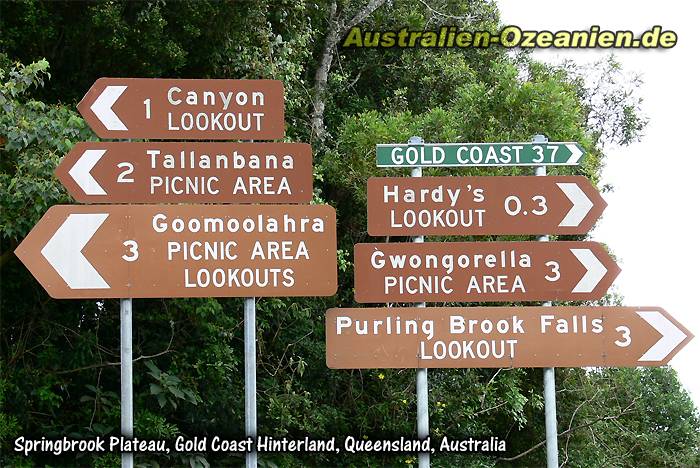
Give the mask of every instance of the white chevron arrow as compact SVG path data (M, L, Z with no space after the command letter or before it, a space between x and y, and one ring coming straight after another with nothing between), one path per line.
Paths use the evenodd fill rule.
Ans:
M566 147L570 150L572 154L571 155L567 161L567 164L571 165L575 165L579 164L579 160L580 160L584 153L580 150L576 144L566 144Z
M81 252L109 215L105 213L89 214L70 214L40 252L71 289L106 289L110 287Z
M573 288L572 292L577 293L591 293L609 270L604 266L590 249L570 249L579 261L587 270L576 286Z
M637 311L637 314L663 336L650 348L650 349L639 358L639 362L646 361L662 361L688 336L682 331L659 311Z
M127 88L127 86L106 86L105 88L95 101L90 107L92 111L96 116L108 130L129 130L114 112L111 108Z
M107 150L99 150L91 149L84 152L78 159L68 173L76 182L86 195L107 195L104 190L94 178L90 172Z
M571 202L573 205L562 221L559 224L560 227L578 227L583 220L590 211L594 204L580 187L575 183L557 183L557 185Z

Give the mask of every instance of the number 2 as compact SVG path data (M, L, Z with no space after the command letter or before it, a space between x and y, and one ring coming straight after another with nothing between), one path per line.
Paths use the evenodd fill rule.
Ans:
M133 183L134 179L130 177L129 178L125 177L132 174L134 170L134 166L130 163L126 162L122 162L117 165L118 168L126 168L126 170L122 171L119 175L117 179L117 183Z

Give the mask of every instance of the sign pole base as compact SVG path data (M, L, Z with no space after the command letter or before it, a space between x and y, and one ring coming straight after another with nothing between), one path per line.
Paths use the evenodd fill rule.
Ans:
M428 404L429 400L428 395L428 368L418 368L416 376L417 410L417 434L419 439L426 439L429 435L429 413ZM430 465L430 454L427 452L420 452L418 456L419 468L428 468ZM425 303L421 303L417 305L425 308Z
M256 383L256 318L255 297L248 297L244 299L244 328L245 380L245 430L246 436L253 438L253 451L246 453L246 468L257 468L257 451L255 450L257 433Z
M132 327L132 298L120 299L120 361L121 383L121 432L122 436L130 439L133 438L133 379L132 342L133 338ZM133 452L122 452L121 457L121 464L122 468L133 468L134 465Z
M547 468L558 468L558 450L556 410L555 368L552 367L543 369L545 412L546 442Z

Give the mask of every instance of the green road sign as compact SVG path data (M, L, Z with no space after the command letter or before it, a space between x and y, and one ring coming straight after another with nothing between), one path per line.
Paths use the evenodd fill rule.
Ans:
M436 143L414 144L376 144L376 158L378 167L451 167L474 166L531 166L554 165L579 165L585 152L579 144L574 142L555 142L537 143L528 142L524 143Z

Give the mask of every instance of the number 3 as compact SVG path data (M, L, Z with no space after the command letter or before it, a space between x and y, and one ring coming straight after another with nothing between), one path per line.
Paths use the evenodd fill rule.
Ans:
M129 248L129 253L132 255L123 255L122 257L125 261L132 262L138 259L139 255L138 250L138 245L136 241L132 240L123 241L123 245Z
M547 275L545 277L546 280L552 282L556 281L560 278L559 265L556 261L550 261L544 264L546 266L550 267L552 271L552 276L551 277Z
M533 162L538 163L540 163L544 161L544 154L543 149L540 145L536 145L531 148L536 152L537 156L536 158L533 158Z
M532 197L532 200L538 202L538 204L542 209L538 211L539 210L532 210L532 214L537 215L542 215L546 213L547 211L546 199L542 196L539 195Z
M618 326L615 330L621 333L624 340L625 341L622 341L618 340L614 342L617 346L622 347L626 347L630 345L631 343L630 329L628 327L624 326Z

